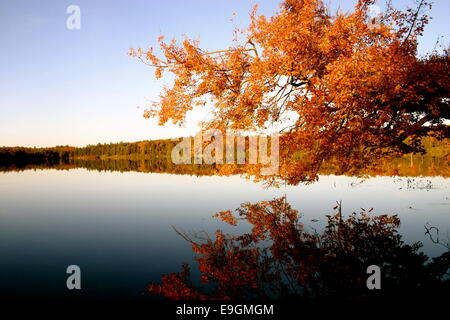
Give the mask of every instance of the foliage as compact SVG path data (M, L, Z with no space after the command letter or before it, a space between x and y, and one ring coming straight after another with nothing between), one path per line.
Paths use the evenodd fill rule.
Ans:
M169 157L172 149L179 141L179 139L160 139L156 140L150 140L134 142L125 142L104 144L90 145L81 148L77 148L74 154L75 157L97 157L95 158L105 157L122 156L126 157L135 156L150 157L156 158L160 157L164 158Z
M425 9L432 7L425 1L421 1L417 8L400 11L390 5L375 24L368 14L374 0L359 0L351 12L331 12L321 0L285 0L276 14L269 18L257 14L256 8L251 14L251 23L247 30L241 32L246 40L223 50L208 52L201 49L198 42L187 38L180 44L176 40L165 42L163 36L158 39L162 56L157 55L153 50L131 49L129 54L156 68L155 74L158 79L167 73L174 77L173 86L164 88L159 101L144 113L145 117L157 117L161 125L169 121L183 125L187 113L194 108L208 104L211 108L211 118L202 125L207 128L267 131L276 126L281 134L280 153L281 164L279 177L292 184L316 179L323 162L332 162L344 171L350 168L362 168L375 164L383 158L406 153L423 151L420 138L426 135L448 136L448 127L444 121L449 118L450 61L448 49L421 57L417 57L417 41L429 19ZM302 155L301 161L292 161L291 157L300 151Z

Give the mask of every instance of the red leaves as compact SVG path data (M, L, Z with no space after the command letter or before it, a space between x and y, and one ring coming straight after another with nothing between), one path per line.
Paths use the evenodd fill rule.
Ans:
M217 217L221 219L223 221L231 225L236 226L238 221L234 215L232 214L230 210L226 210L228 211L222 211L217 213L213 215L213 217Z
M421 151L420 138L430 133L448 135L448 128L442 121L449 118L449 51L419 59L416 55L417 40L428 20L425 10L429 4L423 0L416 9L402 12L389 7L375 27L369 18L369 6L374 2L370 0L359 1L352 13L332 12L320 0L285 0L279 12L269 19L252 12L250 25L246 33L247 41L222 50L204 52L197 42L186 38L180 45L175 41L168 43L158 39L164 58L159 58L151 51L131 51L131 56L137 56L156 68L156 78L162 77L164 69L175 77L172 87L164 89L154 108L144 114L149 117L158 117L161 125L169 121L183 125L187 113L195 107L204 104L205 98L212 99L212 119L204 124L206 128L251 130L268 130L275 123L284 137L280 146L281 165L279 177L293 184L316 179L318 171L325 161L332 162L344 172L352 167L363 168L395 155Z

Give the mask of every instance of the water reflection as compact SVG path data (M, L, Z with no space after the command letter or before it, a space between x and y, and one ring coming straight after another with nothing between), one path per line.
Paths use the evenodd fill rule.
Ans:
M344 213L374 207L379 212L397 214L402 223L398 230L407 243L424 242L423 252L432 257L441 256L447 249L436 245L425 234L425 224L438 227L444 236L450 228L448 216L449 192L449 180L442 177L393 177L381 176L368 179L348 176L322 175L317 183L304 186L265 189L260 185L236 176L216 176L217 168L210 166L185 168L173 166L163 161L97 160L53 164L50 170L24 170L29 169L49 169L44 165L29 165L10 167L0 174L0 268L1 298L34 299L74 298L65 286L66 267L71 264L81 265L84 290L79 294L81 299L140 299L148 281L159 282L162 274L179 270L180 262L194 263L191 247L173 231L172 226L185 230L204 230L212 235L217 228L229 234L246 234L251 230L248 222L235 226L222 225L210 217L211 213L236 207L245 200L253 203L287 195L288 202L295 208L301 208L306 227L314 228L321 234L328 223L325 215L337 200L342 200ZM405 188L405 179L413 179L421 185L431 181L432 189ZM192 274L196 277L197 268L192 268Z
M446 249L445 253L431 260L420 250L422 243L405 244L398 230L400 219L395 215L371 215L372 209L352 213L343 219L340 202L334 209L338 212L327 216L327 223L323 232L307 230L301 220L298 211L293 209L283 197L256 203L244 203L236 211L236 216L230 211L222 211L214 215L231 226L237 226L241 221L250 224L252 231L238 235L228 234L218 228L213 239L205 233L190 233L175 231L191 245L196 257L203 287L192 283L189 264L184 264L181 272L164 275L160 283L151 282L147 290L152 294L161 295L174 300L216 300L237 299L241 300L264 299L297 299L301 298L318 299L329 298L336 299L365 300L375 298L389 298L446 294L450 288L450 247L449 242L440 242ZM377 280L370 280L367 270L370 265L381 271ZM434 228L429 226L427 232Z
M85 168L89 170L106 171L117 171L124 172L128 171L145 172L200 175L239 174L244 173L241 167L237 166L233 166L227 169L226 165L213 165L201 164L177 165L172 163L169 158L161 157L163 158L148 158L139 160L126 158L110 159L112 158L83 160L84 159L66 159L58 161L30 162L22 161L16 162L0 163L0 171L19 171L33 169L50 169L67 170L77 168ZM412 157L404 157L381 162L375 168L365 169L356 173L361 176L397 176L404 177L435 176L450 177L450 172L449 159L445 157L437 157L425 155L416 155ZM338 174L339 168L328 166L324 164L319 174L325 175Z

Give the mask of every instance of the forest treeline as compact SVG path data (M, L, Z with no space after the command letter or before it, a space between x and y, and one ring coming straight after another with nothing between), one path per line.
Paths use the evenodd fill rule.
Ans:
M110 171L128 171L202 175L212 175L221 173L218 165L195 164L177 165L170 161L171 151L181 139L167 139L163 140L142 141L131 143L126 142L91 145L80 147L60 146L48 148L0 147L0 170L4 171L49 168L61 169L84 168L89 170ZM423 142L425 154L412 154L389 161L380 161L376 168L362 173L371 176L380 175L417 176L433 176L440 175L446 177L450 176L450 170L448 164L450 159L449 150L449 140L439 141L432 138L424 138ZM321 174L336 174L336 168L325 164L321 170ZM229 174L243 174L241 166L235 166Z
M178 143L180 139L165 139L163 140L156 140L133 142L129 143L127 142L98 144L81 147L61 146L46 148L12 147L0 147L0 163L2 166L12 164L46 164L53 165L61 162L65 163L71 159L96 159L112 157L113 158L163 158L170 157L172 148Z
M54 165L67 162L71 159L73 159L76 148L67 146L56 146L58 147L46 148L11 147L0 147L0 167L4 167L14 165L18 166L35 165Z
M0 171L16 171L46 169L67 170L79 168L83 168L92 171L125 172L131 171L135 172L152 173L185 174L199 176L224 175L220 166L203 164L173 164L170 160L162 158L141 159L121 158L91 159L77 158L75 159L70 159L66 162L52 163L40 163L36 164L26 163L0 164ZM403 157L387 161L380 162L378 166L369 170L367 169L360 173L361 175L374 176L391 176L410 177L435 176L450 177L450 171L449 160L443 157L434 157L427 155L415 155L412 157ZM323 175L330 175L337 174L337 169L326 165L319 172ZM245 174L244 170L241 166L236 166L227 174ZM345 175L353 175L345 173Z
M150 140L135 142L125 142L104 144L90 145L75 149L73 155L76 158L90 158L94 157L98 158L113 157L134 157L161 158L170 157L172 149L182 138L177 139L170 139Z

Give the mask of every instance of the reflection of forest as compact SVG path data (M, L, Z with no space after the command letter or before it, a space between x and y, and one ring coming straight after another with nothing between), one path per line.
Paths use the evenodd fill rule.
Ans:
M175 165L171 160L171 152L180 139L167 139L163 140L142 141L131 143L117 143L90 145L80 148L64 146L49 148L0 147L0 171L50 168L59 169L84 168L89 170L108 171L128 171L149 172L200 175L229 174L239 174L252 171L249 165L245 166L239 165L197 165L193 164L181 165ZM448 139L441 141L428 137L422 140L425 154L411 154L392 160L382 160L370 169L360 170L346 170L354 174L373 176L379 175L394 176L438 176L449 177L450 173L449 164L449 143ZM326 175L340 173L339 168L323 163L320 173Z
M204 164L200 165L190 164L177 165L172 163L169 157L163 157L159 158L139 159L126 158L110 159L78 159L80 158L53 159L42 161L22 161L6 163L0 163L0 171L18 171L30 169L44 169L48 168L61 170L65 170L77 168L85 168L89 170L106 171L118 171L123 172L128 171L181 174L198 175L212 175L219 174L224 171L217 165L208 165ZM449 159L442 157L435 157L427 155L415 155L413 156L407 156L389 161L380 162L378 166L374 169L362 171L361 175L375 176L379 175L390 176L406 176L410 177L427 176L437 176L450 177L450 172ZM336 173L339 169L324 165L321 170L321 174L327 175ZM244 173L242 168L238 166L227 172L229 174L239 174Z

